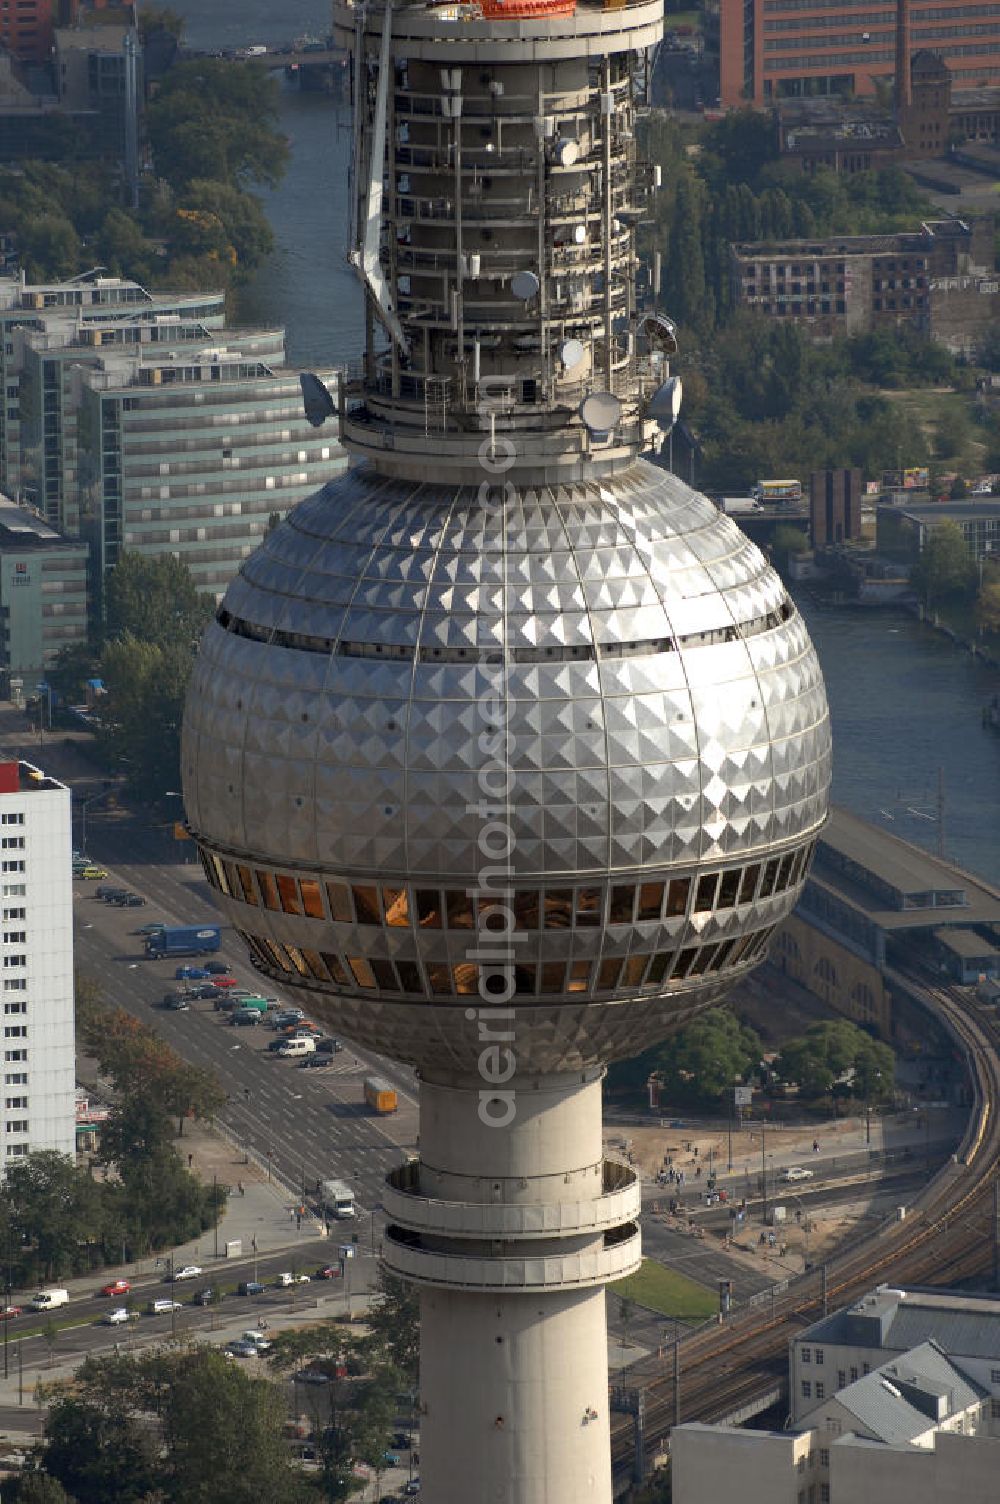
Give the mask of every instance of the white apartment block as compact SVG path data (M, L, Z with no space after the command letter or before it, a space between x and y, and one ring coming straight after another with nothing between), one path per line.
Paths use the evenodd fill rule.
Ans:
M75 1154L75 1071L71 851L71 801L69 789L24 761L0 763L0 947L3 1012L3 1113L0 1119L0 1166L36 1150L51 1149L67 1155Z
M908 1504L995 1504L1000 1497L1000 1439L990 1433L996 1419L988 1359L982 1381L968 1374L968 1359L950 1355L932 1337L880 1363L878 1346L860 1341L865 1330L838 1326L856 1307L819 1322L799 1339L809 1356L794 1352L792 1372L807 1371L796 1399L809 1407L791 1418L788 1429L777 1432L695 1424L675 1427L670 1436L674 1504L713 1504L730 1496L745 1504L882 1504L899 1499ZM990 1347L990 1322L967 1307L983 1298L948 1291L920 1292L933 1305L935 1298L954 1302L947 1325L963 1349ZM874 1293L886 1335L884 1296L902 1300L904 1291L879 1291ZM829 1340L837 1336L854 1339L850 1348Z

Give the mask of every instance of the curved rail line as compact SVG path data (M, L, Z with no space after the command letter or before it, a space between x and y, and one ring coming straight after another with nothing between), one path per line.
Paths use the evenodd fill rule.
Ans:
M916 978L899 975L900 982L916 981L964 1056L973 1099L967 1129L953 1159L937 1172L904 1221L891 1223L827 1262L826 1298L829 1308L852 1302L877 1282L953 1282L980 1272L992 1262L992 1241L989 1235L994 1181L1000 1168L1000 1029L996 1016L971 1012L966 1001ZM694 1334L680 1343L680 1419L712 1422L774 1387L776 1362L786 1361L790 1338L823 1313L822 1273L814 1269L797 1278L766 1308L737 1312L723 1326ZM665 1439L675 1416L674 1383L672 1373L645 1383L645 1430L648 1438ZM612 1424L612 1462L616 1470L625 1468L635 1453L631 1419L619 1417Z

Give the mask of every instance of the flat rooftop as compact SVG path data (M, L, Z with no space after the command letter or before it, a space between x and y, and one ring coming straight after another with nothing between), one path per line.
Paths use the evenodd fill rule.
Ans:
M0 794L24 793L65 789L67 786L46 774L36 766L23 761L14 761L0 762Z
M59 532L33 511L16 503L0 492L0 551L19 552L34 550L49 550L56 547L76 547L85 551L87 545L80 540L68 538Z
M960 927L968 929L976 925L1000 925L1000 893L986 882L854 815L836 805L818 844L815 864L809 880L831 890L886 930Z

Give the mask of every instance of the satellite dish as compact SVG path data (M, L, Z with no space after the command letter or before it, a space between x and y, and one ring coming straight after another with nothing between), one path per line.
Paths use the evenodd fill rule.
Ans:
M654 418L664 432L669 432L675 424L680 411L682 400L682 384L679 377L674 376L670 378L656 390L647 405L647 416Z
M299 377L303 400L305 415L311 426L319 428L328 417L336 413L336 405L329 391L322 381L314 373L302 372Z
M585 243L587 236L586 225L579 224L574 227L573 233L573 237L576 244L580 245Z
M606 437L619 421L622 413L622 402L612 393L603 391L593 393L584 399L578 410L581 420L594 437Z
M539 279L536 274L530 271L523 270L515 273L511 280L511 291L515 297L525 302L529 301L538 295L540 287Z
M580 340L572 338L565 340L560 349L560 358L565 369L569 370L579 365L585 355L585 346Z
M640 331L649 341L652 347L668 355L676 354L678 348L676 327L670 319L658 313L645 315L640 324Z
M572 166L577 162L579 155L579 147L576 141L567 139L558 141L556 147L556 154L560 165L567 168Z

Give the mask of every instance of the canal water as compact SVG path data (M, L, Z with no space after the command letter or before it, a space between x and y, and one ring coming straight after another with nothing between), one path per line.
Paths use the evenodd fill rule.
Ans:
M904 613L817 607L807 596L799 600L823 664L833 719L835 800L930 850L937 850L939 802L944 807L943 848L951 859L1000 884L1000 735L981 726L981 707L1000 687L1000 677ZM285 87L281 98L281 126L292 142L291 166L278 189L261 194L278 242L275 255L240 297L240 321L286 324L290 361L301 365L340 364L358 354L362 329L360 289L344 260L347 218L348 121L344 105L329 97ZM234 48L258 43L281 45L307 33L323 38L329 29L327 0L222 0L171 0L171 8L187 19L186 41L196 48Z

